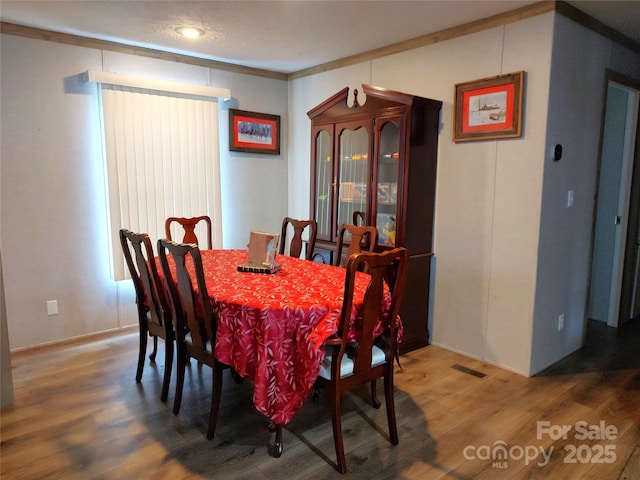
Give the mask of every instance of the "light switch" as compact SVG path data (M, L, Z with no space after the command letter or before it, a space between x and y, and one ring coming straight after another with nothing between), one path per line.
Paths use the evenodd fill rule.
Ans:
M567 206L568 208L573 206L574 202L574 192L573 190L569 190L567 196Z

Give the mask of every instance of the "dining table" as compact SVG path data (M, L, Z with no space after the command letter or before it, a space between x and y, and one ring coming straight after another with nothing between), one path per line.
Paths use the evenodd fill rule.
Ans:
M268 448L272 456L279 456L282 451L282 426L287 424L303 404L314 384L324 359L324 342L337 332L343 302L346 271L344 268L278 254L275 262L281 267L276 273L262 273L239 271L238 266L247 263L248 250L234 249L200 250L208 295L218 324L215 354L218 360L234 369L240 377L249 378L254 384L253 401L255 408L267 418L276 432L275 443ZM357 272L349 332L350 340L357 341L356 322L361 321L359 315L368 281L367 273ZM382 334L387 324L390 299L388 295L374 334Z

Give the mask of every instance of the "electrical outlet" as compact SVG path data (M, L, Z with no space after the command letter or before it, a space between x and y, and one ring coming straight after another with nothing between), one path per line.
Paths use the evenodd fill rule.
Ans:
M558 317L558 332L559 332L563 329L564 325L564 314L560 314Z
M47 308L47 314L50 316L59 314L58 313L58 307L57 300L51 300L46 302Z

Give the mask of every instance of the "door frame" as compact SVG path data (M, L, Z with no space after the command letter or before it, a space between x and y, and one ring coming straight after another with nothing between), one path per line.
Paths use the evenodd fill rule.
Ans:
M624 155L619 192L618 209L617 215L621 218L621 229L617 230L614 251L614 263L609 294L609 305L607 317L607 325L617 327L620 319L624 322L631 309L632 292L636 250L635 234L638 228L638 202L640 195L640 81L607 69L604 89L601 133L596 181L596 194L594 200L590 272L593 268L594 245L596 221L602 164L607 95L611 84L634 93L629 100L632 104L634 116L627 110L626 131L634 134L625 136ZM591 282L588 294L591 295ZM623 211L619 210L622 203Z
M621 324L630 319L633 295L636 265L636 260L638 253L638 242L640 238L640 104L636 116L636 134L633 143L635 147L630 170L630 191L627 215L627 226L623 256L621 278L621 288L619 302L618 318ZM636 91L636 96L640 98L640 81L632 78L619 75L615 75L615 82Z

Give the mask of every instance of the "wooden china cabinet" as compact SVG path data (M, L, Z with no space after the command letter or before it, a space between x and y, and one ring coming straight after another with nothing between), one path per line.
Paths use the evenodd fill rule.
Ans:
M404 329L401 351L405 352L427 345L429 340L428 323L431 260L439 122L439 113L443 102L362 84L362 91L366 97L362 105L356 89L352 107L347 104L349 88L343 89L308 112L311 123L311 215L318 223L318 232L315 250L317 259L321 258L326 263L334 263L338 229L341 223L375 225L379 231L378 251L402 246L407 248L410 256L409 269L401 313Z

